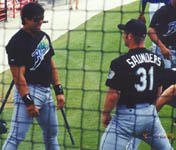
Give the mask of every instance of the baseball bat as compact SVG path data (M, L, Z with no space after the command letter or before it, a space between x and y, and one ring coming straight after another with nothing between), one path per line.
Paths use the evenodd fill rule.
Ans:
M65 124L70 137L72 144L73 145L75 145L75 143L71 132L70 127L69 125L64 111L62 107L61 109L61 112L64 119Z
M0 108L0 112L1 114L7 101L9 96L14 84L14 81L12 80L9 88L7 92L3 101L2 100L2 104Z

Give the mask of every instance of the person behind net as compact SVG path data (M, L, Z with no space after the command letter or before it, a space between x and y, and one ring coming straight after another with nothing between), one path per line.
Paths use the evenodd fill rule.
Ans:
M149 27L148 34L151 40L157 45L156 54L157 54L163 59L165 64L165 68L169 68L176 67L176 41L175 43L176 35L176 0L171 0L171 2L167 5L164 6L157 10L153 17Z
M106 84L109 88L105 99L102 120L103 125L106 129L101 139L100 150L122 150L126 149L131 141L135 138L139 138L147 143L156 150L171 150L173 149L169 142L165 131L161 124L154 104L157 97L161 91L162 77L161 75L164 69L164 64L161 58L157 56L157 55L146 49L144 43L147 31L146 26L142 21L134 19L130 19L126 24L119 24L118 27L119 29L124 31L123 36L124 41L126 46L129 48L129 52L111 61L110 70L107 77ZM111 119L111 112L115 106L116 107L116 111Z
M45 32L41 31L41 26L43 22L44 16L44 10L40 4L34 3L27 3L23 8L21 14L21 18L23 26L10 40L6 47L6 51L8 55L8 60L15 85L14 92L14 107L10 130L9 134L3 146L2 150L17 150L20 142L24 140L30 126L35 118L40 126L42 130L43 138L46 150L59 150L59 146L57 137L58 133L58 121L53 98L50 85L53 84L56 96L58 109L62 108L64 104L64 99L63 90L58 77L58 72L52 57L54 53L49 36Z
M156 11L160 8L166 4L167 4L171 1L169 0L142 0L142 10L138 18L140 20L144 22L145 24L146 22L146 20L144 15L145 13L145 9L148 2L149 4L148 14L149 16L149 21L151 22L153 16ZM153 41L152 44L152 45L150 49L153 51L155 51L156 47L156 45Z

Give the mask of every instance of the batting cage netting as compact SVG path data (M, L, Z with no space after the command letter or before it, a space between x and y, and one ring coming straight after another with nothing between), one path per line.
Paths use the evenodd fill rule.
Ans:
M44 31L50 36L55 53L53 58L59 73L59 78L62 84L64 91L65 100L64 111L57 110L57 117L59 122L58 129L58 141L61 150L98 150L100 145L100 141L105 129L102 124L102 113L104 106L104 102L108 88L105 84L107 77L111 60L112 60L128 52L128 48L125 46L122 35L123 33L116 26L121 23L126 23L129 19L133 18L137 19L142 10L142 0L85 0L73 1L72 7L69 0L38 0L37 2L42 5L45 10L44 20L49 23L43 23L42 30ZM13 96L14 85L8 96L6 95L12 80L12 75L8 63L7 55L5 51L5 47L13 35L22 27L20 15L22 9L24 5L33 1L19 0L0 0L0 72L0 104L5 106L0 115L0 119L6 121L7 124L0 122L0 131L4 130L2 126L7 127L7 132L0 135L0 150L5 142L10 131L12 115L14 109ZM37 121L34 119L26 135L25 140L21 142L17 149L20 150L41 150L45 148L42 131ZM160 111L159 116L162 124L173 147L176 148L176 142L175 138L176 128L176 115L175 108L169 105L165 105ZM148 12L149 14L148 3L144 14L146 21L147 28L150 22ZM139 146L139 150L148 150L151 148L145 142L141 142ZM147 36L145 43L146 48L150 49L152 47L152 43L149 37ZM52 86L52 94L56 104L57 104L55 94ZM70 132L75 144L73 145L69 134ZM68 121L69 129L64 119L64 117ZM77 1L79 5L75 5ZM66 115L63 117L63 112Z

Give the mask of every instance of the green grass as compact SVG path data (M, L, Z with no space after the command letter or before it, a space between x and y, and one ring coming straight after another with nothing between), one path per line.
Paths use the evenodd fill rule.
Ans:
M64 88L66 100L66 113L76 145L72 146L67 132L63 125L64 123L60 111L58 111L58 116L60 125L59 130L59 143L61 146L61 150L69 150L73 149L77 150L84 149L98 150L100 138L104 130L101 123L101 116L100 111L103 107L104 101L106 94L107 87L104 85L111 60L128 51L128 48L124 46L121 33L117 28L117 24L124 23L131 18L137 18L139 13L139 3L138 1L131 4L108 11L103 12L92 18L74 30L70 31L53 42L53 46L56 54L54 57L55 63L59 70L59 75ZM40 150L44 148L41 131L35 121L35 125L31 127L24 142L21 143L19 150L29 149ZM170 118L172 112L170 106L166 106L160 111L160 116L166 116L166 118L160 118L168 134L175 132L175 129L171 129L172 120ZM0 75L0 90L3 91L1 97L4 97L4 93L6 92L11 80L11 75L9 70ZM0 117L8 121L8 127L10 123L13 107L11 104L6 105L6 108ZM140 150L149 150L149 148L144 142L140 146ZM7 134L0 136L0 148L2 145L7 135ZM146 47L150 48L151 42L147 36L146 43ZM11 102L12 94L9 98ZM148 15L146 14L146 19L148 19ZM175 148L176 148L176 144L173 143ZM5 82L7 86L3 86Z

